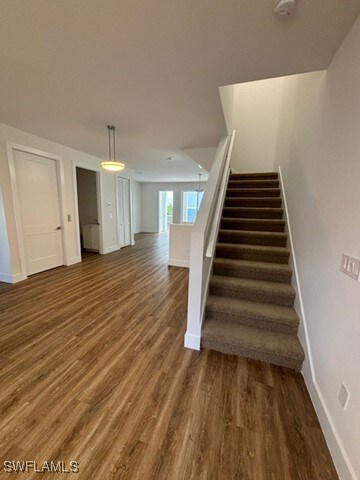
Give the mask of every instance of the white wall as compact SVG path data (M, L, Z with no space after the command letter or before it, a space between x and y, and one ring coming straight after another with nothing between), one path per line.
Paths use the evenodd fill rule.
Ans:
M142 231L145 232L154 233L159 231L159 191L173 191L174 195L173 199L174 203L173 219L173 223L181 223L181 191L190 191L198 189L198 183L194 182L173 182L169 183L161 182L159 183L142 183ZM205 188L206 183L202 181L202 188Z
M360 47L360 21L358 19L326 72L287 78L284 83L277 144L276 164L281 165L286 191L304 306L312 356L314 377L305 371L305 377L308 385L341 479L360 479L360 285L339 271L342 252L360 258ZM338 401L338 392L343 381L351 395L347 410L343 410Z
M240 172L265 172L273 170L275 156L279 117L283 78L273 79L235 85L221 88L221 96L228 129L235 129L236 133L231 162L231 167ZM231 104L231 97L234 102Z
M96 172L80 168L77 168L76 170L79 213L79 219L80 225L90 224L98 222L97 205L97 195L96 176Z
M77 201L74 194L75 190L74 165L100 172L100 179L102 195L101 200L101 208L99 214L99 219L102 223L102 230L103 236L102 240L104 253L118 249L116 213L115 175L104 171L100 166L100 159L84 153L33 135L0 123L0 187L2 191L7 230L8 244L11 256L11 263L6 255L0 255L0 273L15 277L21 272L20 253L16 230L13 200L8 163L7 141L43 151L49 154L61 156L64 164L64 173L65 189L64 193L65 203L65 214L71 214L72 220L69 224L67 221L64 225L65 242L68 265L80 261L77 219ZM131 171L125 170L121 175L131 178ZM1 235L1 245L5 237Z
M133 203L132 201L133 208L133 212L134 232L135 234L143 231L142 228L142 208L143 210L142 203L142 184L138 182L134 181L133 184L133 191L132 189L133 197Z

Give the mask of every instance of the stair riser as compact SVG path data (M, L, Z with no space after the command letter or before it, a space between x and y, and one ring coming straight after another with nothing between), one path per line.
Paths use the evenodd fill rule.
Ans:
M233 197L279 197L280 195L280 190L278 189L269 189L271 188L263 189L244 189L232 188L228 188L226 194L226 196Z
M207 307L206 312L206 319L216 319L220 321L230 321L230 322L262 329L287 334L296 334L298 326L294 325L289 325L277 322L267 318L254 315L253 313L247 313L245 312L237 315L230 313L222 311L220 312Z
M245 260L257 261L261 261L275 263L287 264L289 259L289 254L285 252L260 252L246 251L239 249L233 249L222 247L216 247L216 256L220 258L231 258Z
M208 339L204 336L202 339L202 348L218 351L225 354L235 355L278 365L284 367L291 368L297 370L301 370L302 365L302 361L294 359L277 356L265 352L259 351L252 351L248 349L241 346L220 344L210 339Z
M263 290L254 290L249 288L238 286L233 288L229 288L229 286L223 287L225 286L210 283L210 287L209 291L211 295L215 295L220 296L234 298L240 300L244 300L251 301L259 303L268 303L274 305L285 306L292 307L294 304L295 296L288 294L284 294L281 292L270 292Z
M269 270L254 269L243 267L226 267L219 265L214 264L213 269L213 273L217 275L229 276L241 278L257 280L262 281L269 281L281 283L290 283L291 281L292 273L290 272L275 270L267 271Z
M251 174L252 173L246 174L230 174L230 180L263 180L278 179L278 173L276 172L265 172L267 173Z
M248 189L255 188L279 188L279 181L277 180L255 180L257 181L251 180L232 180L230 179L228 183L228 188L250 188Z
M228 209L224 208L222 214L223 218L237 218L242 219L240 218L263 219L282 219L283 215L283 209L278 209L264 210L260 208L250 209L251 208L232 209L234 208Z
M244 207L265 208L281 208L282 202L281 198L270 197L266 198L241 198L234 196L236 197L226 197L224 205L226 207Z
M254 231L265 232L263 231L272 232L284 232L285 226L285 221L277 222L260 222L255 220L241 221L243 220L230 219L222 218L221 223L221 229L240 230Z
M239 231L237 232L219 232L219 242L223 243L242 244L254 245L271 246L286 247L287 241L287 236L264 235L258 233L250 234Z

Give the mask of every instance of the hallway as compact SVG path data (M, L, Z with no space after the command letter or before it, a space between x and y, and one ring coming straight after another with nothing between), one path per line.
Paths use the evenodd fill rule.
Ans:
M83 263L42 273L16 285L0 284L0 447L0 473L5 460L63 461L79 463L78 479L185 480L194 479L215 480L336 480L337 476L301 375L291 370L241 358L208 351L196 352L182 348L186 319L188 270L167 266L168 235L138 234L135 245L111 254L89 256ZM41 478L69 478L67 474L45 475ZM25 478L38 478L34 472Z

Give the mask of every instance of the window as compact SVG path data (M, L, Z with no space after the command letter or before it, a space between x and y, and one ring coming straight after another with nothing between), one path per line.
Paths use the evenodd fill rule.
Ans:
M192 191L188 191L186 192L182 192L182 223L194 223L196 219L197 214L200 207L204 192Z

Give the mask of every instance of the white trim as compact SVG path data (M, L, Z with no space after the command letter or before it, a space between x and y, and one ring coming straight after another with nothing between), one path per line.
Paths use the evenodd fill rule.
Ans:
M27 274L25 248L21 222L21 215L18 192L15 165L14 151L18 151L49 159L55 161L58 186L58 193L60 216L62 223L62 237L63 257L64 265L68 265L67 243L65 234L67 230L65 200L66 196L65 187L64 159L60 156L19 144L6 141L7 157L10 175L10 180L12 197L14 212L17 239L20 261L20 267L21 271L12 277L23 280L27 278ZM16 279L13 283L20 281Z
M19 282L27 279L27 275L26 275L22 273L12 274L12 283L17 283Z
M169 259L168 261L168 265L171 266L180 267L189 268L190 264L190 262L191 261L187 260Z
M291 229L285 190L282 175L281 167L278 166L279 177L281 188L286 221L286 225L291 253L290 262L294 272L292 284L296 292L299 303L298 308L295 308L300 318L301 325L304 330L304 336L305 344L303 347L307 354L307 358L302 369L302 373L322 429L337 472L341 480L359 480L343 445L342 442L316 379L315 369L314 365L306 319L305 310L302 296L298 271Z
M14 283L13 279L13 275L11 274L4 273L0 273L0 282L10 283Z
M184 337L184 347L189 349L201 351L200 350L201 337L200 336L187 333L186 333Z
M74 208L75 218L73 219L75 222L75 229L77 241L76 240L77 248L77 256L82 262L81 249L80 233L79 216L78 199L77 178L76 168L77 168L76 162L72 161L73 179L73 184L74 204Z
M26 279L27 279L27 276L24 274L20 273L16 274L12 274L0 273L0 282L8 283L12 284L17 283Z
M118 245L114 245L114 246L107 247L100 252L102 254L106 254L114 252L119 250L122 248Z
M71 257L68 262L67 265L68 266L75 265L73 264L81 263L82 261L82 257L80 256L74 256L76 257Z

